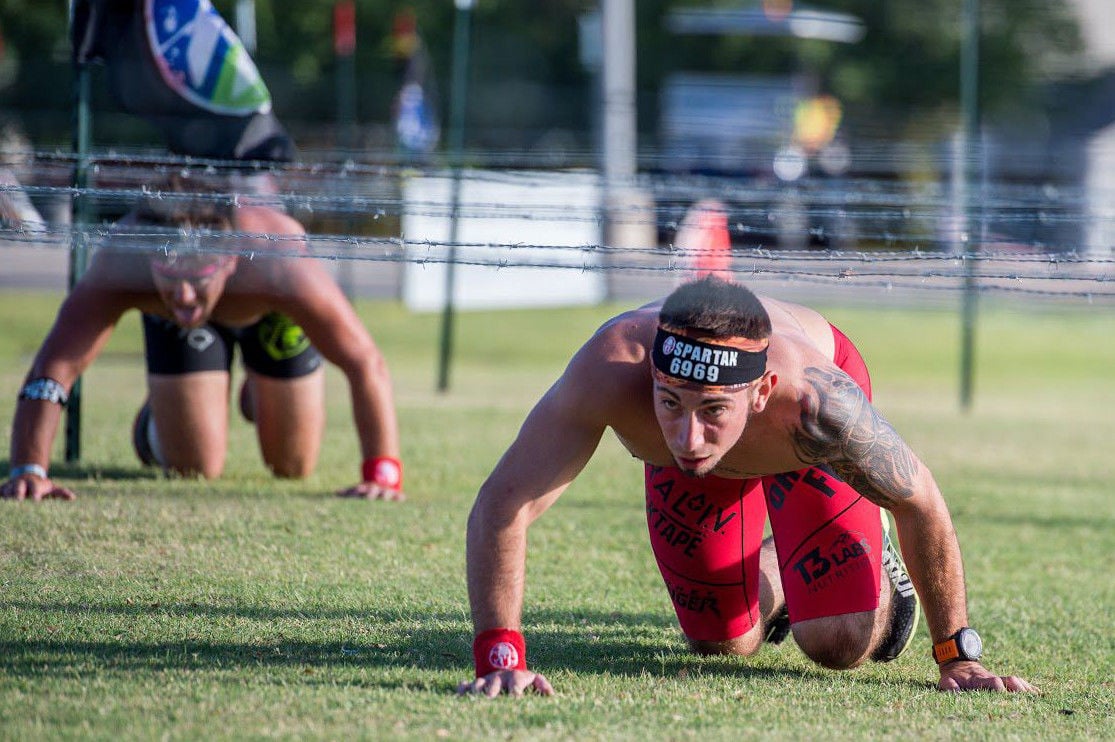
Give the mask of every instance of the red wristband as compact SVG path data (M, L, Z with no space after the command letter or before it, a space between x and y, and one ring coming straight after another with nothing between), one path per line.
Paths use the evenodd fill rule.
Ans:
M520 632L504 628L495 628L483 632L476 636L473 643L473 653L477 677L482 677L492 672L507 670L527 670L525 640Z
M364 482L373 483L392 490L400 490L402 486L402 465L400 460L390 456L380 456L364 460L362 467L362 477Z

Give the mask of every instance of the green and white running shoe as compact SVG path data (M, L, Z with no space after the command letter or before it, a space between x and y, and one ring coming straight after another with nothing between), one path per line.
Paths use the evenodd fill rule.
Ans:
M781 610L777 612L767 625L764 637L764 642L775 645L781 644L790 633L791 627L787 608L784 603Z
M137 413L133 422L132 437L133 445L136 455L145 466L153 466L164 467L164 456L152 415L150 400L146 400Z
M879 662L889 662L903 654L912 642L920 616L920 602L895 542L891 537L890 519L887 510L881 509L883 536L882 570L889 578L892 588L891 611L891 621L887 634L872 655L872 660Z

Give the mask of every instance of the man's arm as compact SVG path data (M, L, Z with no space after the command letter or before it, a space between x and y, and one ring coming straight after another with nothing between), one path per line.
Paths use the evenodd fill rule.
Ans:
M79 283L62 304L53 326L39 351L25 380L25 384L45 379L50 381L37 383L37 388L56 388L67 395L75 381L100 352L128 303L121 294L97 287L98 274L92 268L85 280ZM53 442L62 416L62 405L49 399L28 399L25 392L21 391L15 409L10 446L10 463L14 475L0 486L0 498L41 500L45 498L74 499L74 493L66 488L56 487L47 475Z
M287 301L285 310L302 327L309 339L325 358L343 372L348 382L354 421L359 440L362 459L367 465L358 468L362 470L373 468L376 461L391 460L397 463L401 454L391 379L386 360L350 304L331 277L310 258L290 261L300 274L299 283L311 283L317 287L296 294L293 301ZM377 499L403 499L402 487L392 488L365 475L363 482L344 490L339 494Z
M524 586L527 530L533 521L549 508L588 462L600 441L604 428L582 418L587 417L565 407L561 390L555 386L532 410L515 440L481 488L469 516L467 536L467 576L474 628L478 633L496 627L519 629Z
M550 507L583 468L596 450L605 428L598 406L585 399L593 389L578 373L579 362L575 359L563 377L551 388L530 413L514 441L481 488L468 520L466 556L468 589L475 632L478 636L500 629L520 632L525 580L527 530L534 520ZM458 692L473 692L496 696L502 689L516 696L530 686L546 694L553 692L545 678L528 670L510 670L482 673L477 680L461 684Z
M405 499L401 486L387 486L382 479L373 481L377 461L399 464L400 446L391 380L385 359L343 292L315 258L284 257L258 261L246 288L266 296L275 308L292 317L323 356L343 372L349 384L354 422L358 435L363 462L354 462L354 468L364 474L363 481L338 493L345 496L397 500ZM289 216L265 207L245 206L238 213L238 225L243 231L255 234L282 235L290 240L279 242L285 251L295 251L301 247L297 239L305 233L301 225Z
M812 391L804 396L799 427L795 432L795 446L801 459L813 463L826 462L862 495L894 514L902 552L910 576L919 594L933 642L941 642L968 623L966 593L960 548L947 506L931 473L886 420L882 418L852 379L837 369L805 368L805 379ZM955 662L941 665L939 687L943 690L985 689L1033 690L1029 683L1014 676L996 677L976 662Z

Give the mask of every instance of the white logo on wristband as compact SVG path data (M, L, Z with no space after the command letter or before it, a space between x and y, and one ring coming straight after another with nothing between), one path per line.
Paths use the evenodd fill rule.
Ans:
M489 665L496 669L507 670L515 668L519 663L519 657L517 649L511 643L505 642L496 643L489 651L488 658Z
M375 483L388 487L398 487L401 480L401 470L399 466L395 461L386 458L382 458L375 462L374 479Z

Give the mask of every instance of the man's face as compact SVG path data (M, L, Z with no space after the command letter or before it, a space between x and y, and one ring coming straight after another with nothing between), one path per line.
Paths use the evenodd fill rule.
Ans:
M236 258L228 256L206 256L198 259L170 261L153 260L151 269L155 287L164 304L170 309L177 324L188 329L199 327L207 322L223 293L227 281L235 270Z
M765 381L765 376L742 387L727 391L720 389L673 385L654 380L654 404L655 414L667 444L679 468L688 475L700 477L711 473L742 435L752 412L762 410L769 389L764 392L760 389Z

